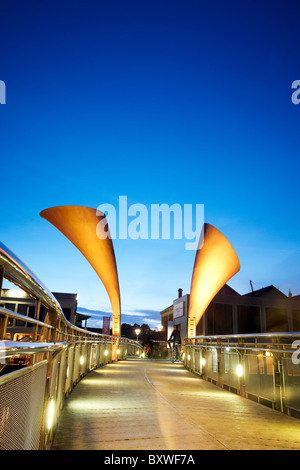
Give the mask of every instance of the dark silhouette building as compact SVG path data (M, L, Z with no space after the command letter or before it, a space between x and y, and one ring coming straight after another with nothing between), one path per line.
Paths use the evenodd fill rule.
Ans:
M196 330L196 335L218 335L241 334L282 332L300 332L300 295L294 296L288 296L272 285L243 295L239 293L226 284L218 293L214 298L199 321ZM167 332L168 323L179 324L183 339L187 336L187 319L189 304L189 294L183 295L181 291L179 297L174 300L172 305L161 311L161 321L165 331Z

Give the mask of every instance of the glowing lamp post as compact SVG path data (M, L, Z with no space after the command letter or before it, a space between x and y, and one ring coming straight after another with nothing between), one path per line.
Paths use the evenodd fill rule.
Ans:
M138 337L141 332L141 330L139 329L135 329L135 333L137 336L137 343L138 341Z

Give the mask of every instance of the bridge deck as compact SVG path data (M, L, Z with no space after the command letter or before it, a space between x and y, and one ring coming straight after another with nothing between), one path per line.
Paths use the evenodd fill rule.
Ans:
M300 449L300 422L296 419L221 389L197 377L188 371L180 364L172 364L166 361L140 360L130 360L104 366L91 372L79 383L66 401L57 424L52 450L141 450L245 449Z

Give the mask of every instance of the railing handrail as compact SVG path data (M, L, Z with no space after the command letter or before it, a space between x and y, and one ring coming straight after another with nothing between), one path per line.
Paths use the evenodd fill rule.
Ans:
M20 314L0 306L0 315L4 316L21 321L28 322L36 325L53 329L54 327L51 325L42 321L33 318L26 315Z
M231 339L232 338L245 338L266 337L285 337L300 336L300 332L268 332L264 333L256 333L240 334L218 335L201 335L189 338L185 338L184 342L187 342L191 340L216 338L216 339L227 338Z
M78 328L81 332L83 331L86 335L83 339L84 342L95 342L99 341L102 342L114 342L132 344L143 348L141 344L136 341L136 340L124 337L118 337L94 332ZM4 308L0 306L0 316L3 315L7 316L9 318L13 318L25 322L29 322L38 326L45 327L52 329L55 327L39 320L29 317L25 315L19 314ZM0 340L0 344L25 344L26 342L24 341ZM45 344L59 344L61 343L38 342L34 343L38 345ZM27 342L29 344L33 345L33 342ZM72 336L71 334L67 336Z
M17 313L0 306L0 316L15 319L52 330L54 329L58 332L69 338L73 338L74 334L78 333L82 335L84 341L87 338L96 338L102 341L106 340L113 343L122 341L122 337L106 335L81 328L73 324L66 319L59 303L55 297L44 285L32 271L7 247L0 241L0 267L3 266L4 270L4 277L15 284L37 300L40 300L43 305L50 310L55 311L59 319L63 321L65 327L69 328L70 332L61 332L58 327L31 317ZM137 341L124 338L128 343L141 347Z
M66 341L57 343L49 342L35 342L27 341L22 342L16 341L5 340L0 342L0 359L4 359L22 355L32 355L47 352L51 352L59 350L70 345L70 343L82 343L82 341ZM126 338L119 338L119 345L129 344L133 344L137 346L134 341ZM83 342L89 344L97 343L97 341L89 340ZM143 349L141 345L140 344L140 349ZM104 341L99 341L102 343ZM108 343L111 344L111 341Z
M20 354L25 355L32 355L43 352L49 352L57 350L68 346L69 342L54 343L40 342L27 342L9 341L5 340L0 342L0 358L3 359L19 356Z
M64 314L57 300L54 296L38 278L12 251L1 242L0 243L0 265L4 267L5 271L5 278L12 282L28 293L33 297L41 300L44 305L50 309L55 309L60 315Z
M201 347L213 349L229 349L234 350L261 351L281 353L291 353L295 350L292 345L292 343L276 342L272 341L248 342L247 339L251 338L255 339L257 337L261 339L264 337L271 340L283 338L300 338L300 332L281 332L277 333L242 334L222 335L199 336L185 339L184 345L192 348L201 348ZM236 341L226 342L222 344L217 344L214 342L210 342L210 340L217 340L222 339L234 340ZM245 339L246 341L238 342L237 340ZM271 346L264 347L269 344Z
M83 340L87 342L87 338L91 338L90 341L92 342L97 341L106 342L125 342L129 344L134 344L142 348L142 346L135 340L124 337L118 337L94 332L77 327L71 324L72 329L79 331L85 334ZM10 318L16 319L25 322L29 322L35 325L52 329L55 327L39 320L12 311L1 306L0 307L0 315ZM13 341L7 340L1 340L4 342L9 342L13 343ZM66 334L67 336L72 337L72 334ZM42 344L45 342L37 343L35 344ZM50 343L53 344L59 344L57 343ZM24 331L23 334L27 334ZM20 343L18 340L16 343Z

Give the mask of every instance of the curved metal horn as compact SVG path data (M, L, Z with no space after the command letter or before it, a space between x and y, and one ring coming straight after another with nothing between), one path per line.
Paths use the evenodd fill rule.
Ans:
M196 326L213 298L229 279L240 270L240 262L232 246L223 234L210 224L205 223L203 227L198 249L196 254L191 284L188 323L188 337L195 337Z
M108 224L103 213L93 208L77 206L61 206L45 209L39 214L67 237L78 249L88 261L94 269L106 288L112 307L112 334L115 336L120 336L120 321L121 313L120 294L118 276L116 263L112 240L109 235Z

